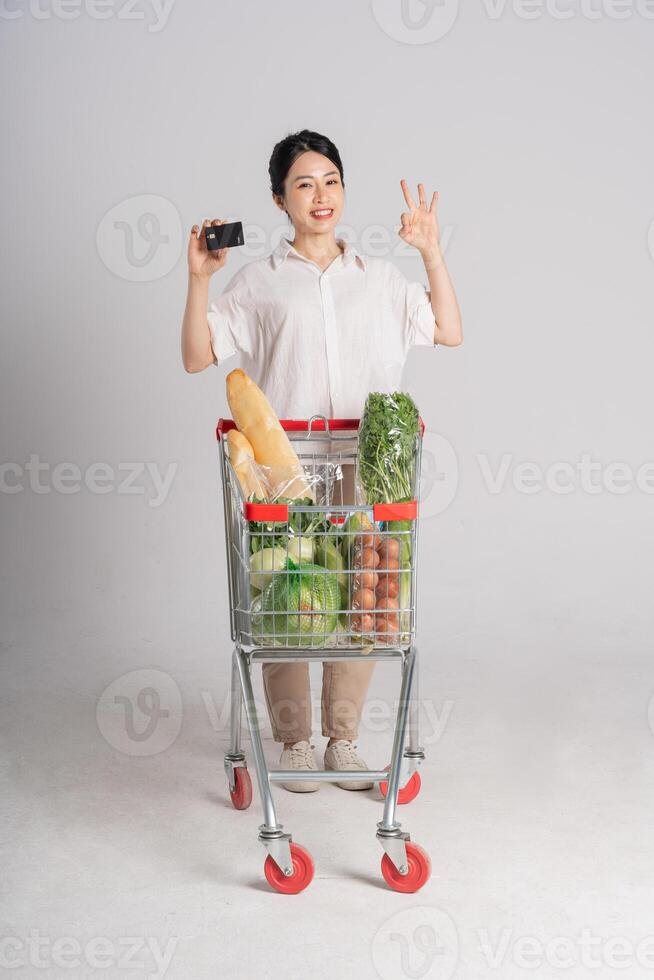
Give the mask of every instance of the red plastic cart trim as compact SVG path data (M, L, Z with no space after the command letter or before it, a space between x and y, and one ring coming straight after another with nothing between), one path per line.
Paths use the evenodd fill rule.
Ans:
M244 516L249 520L263 522L277 522L288 523L288 504L263 503L245 502L244 504Z
M330 431L345 430L358 431L360 419L328 419L328 426ZM285 431L308 431L309 425L309 420L279 419L280 423ZM222 433L226 432L237 427L233 420L220 418L216 430L216 435L219 442ZM311 424L311 431L325 431L325 424L323 419L314 419ZM420 416L419 420L421 437L424 436L425 424Z
M376 521L391 520L417 520L418 504L417 500L407 502L399 503L387 503L383 504L379 503L373 505L373 519Z

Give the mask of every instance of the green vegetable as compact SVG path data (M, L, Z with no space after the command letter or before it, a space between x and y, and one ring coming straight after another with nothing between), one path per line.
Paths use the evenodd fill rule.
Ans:
M316 563L336 573L341 595L341 606L347 607L348 599L348 577L345 569L346 565L339 548L338 541L335 535L323 535L318 538L315 547L315 559Z
M348 568L352 567L351 552L358 532L374 532L375 528L365 512L361 511L350 514L343 526L343 534L341 546L342 555L346 563Z
M249 564L250 572L250 581L253 587L257 589L262 590L268 585L272 578L274 572L284 567L286 559L286 552L281 548L266 548L257 552L251 556Z
M400 589L398 597L399 608L406 611L400 613L399 619L400 631L404 633L409 632L411 615L410 611L411 605L411 544L414 522L406 520L385 521L383 526L385 531L392 532L396 534L400 546L398 558L400 568L405 570L400 573Z
M358 439L360 480L365 492L367 504L400 502L412 499L414 494L416 457L416 441L420 431L419 411L410 396L402 392L390 394L371 392L367 397L359 429Z
M288 536L288 557L290 557L298 564L304 562L314 562L314 544L311 536Z
M248 522L250 534L250 549L251 553L270 547L282 547L285 552L290 542L294 539L299 543L299 536L306 537L307 542L311 540L315 532L326 532L330 530L331 524L324 513L315 512L301 513L289 512L288 523L252 521ZM276 499L274 503L285 503L292 505L314 506L314 502L311 497L295 498L281 496ZM259 503L267 503L269 501L252 494L252 502ZM301 557L298 551L297 558ZM292 549L289 553L293 555ZM306 547L303 543L302 548Z
M308 563L296 564L290 557L284 564L284 569L274 575L261 598L261 628L273 645L310 646L320 646L336 628L340 603L340 592L337 576L319 565Z

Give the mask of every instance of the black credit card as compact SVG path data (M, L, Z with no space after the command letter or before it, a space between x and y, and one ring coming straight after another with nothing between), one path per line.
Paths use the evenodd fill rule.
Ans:
M205 228L205 238L208 250L214 251L220 249L243 245L244 239L242 223L239 221L218 225L210 225Z

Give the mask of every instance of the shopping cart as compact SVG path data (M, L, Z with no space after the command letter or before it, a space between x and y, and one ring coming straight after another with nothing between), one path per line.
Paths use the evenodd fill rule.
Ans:
M220 419L216 431L220 449L233 649L231 683L230 745L224 761L232 803L236 809L246 809L252 803L252 785L241 743L241 713L244 706L264 816L258 837L268 853L263 868L271 888L284 894L300 893L311 881L315 870L311 856L278 822L271 789L272 782L308 780L336 781L365 780L377 783L384 798L383 818L377 825L377 837L384 851L380 869L389 887L400 892L416 892L430 876L430 859L396 820L396 807L417 797L420 787L418 768L426 756L419 744L418 651L415 645L419 483L423 422L416 440L416 465L412 500L394 504L343 504L341 472L347 464L358 479L357 435L359 419L329 420L317 414L308 420L281 420L310 484L318 479L325 492L320 505L305 497L300 503L260 503L246 500L229 455L225 434L236 425L231 419ZM365 658L381 662L401 661L401 684L390 763L385 769L361 771L268 770L253 691L251 669L254 663L350 661ZM365 513L374 529L374 544L384 566L376 568L375 595L384 595L384 575L390 593L401 583L396 603L391 602L396 619L374 614L372 631L359 602L362 568L356 557L370 541L362 531L348 530L347 518ZM268 584L251 573L250 556L272 540L287 546L285 567L270 571ZM309 584L310 603L296 599L298 590L289 588L289 576L301 570L308 548L348 557L327 569L312 563L302 582ZM336 613L325 597L333 594L334 575L338 575L340 608Z

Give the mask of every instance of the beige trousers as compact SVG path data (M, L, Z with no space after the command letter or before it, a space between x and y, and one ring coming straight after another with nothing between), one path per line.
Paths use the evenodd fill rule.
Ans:
M310 739L312 734L312 712L309 671L309 664L305 662L262 664L264 689L274 740L287 743ZM360 661L323 662L321 702L322 735L331 738L356 739L363 706L376 661ZM355 503L353 464L343 464L343 504ZM334 502L340 502L340 492Z

